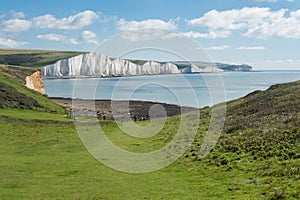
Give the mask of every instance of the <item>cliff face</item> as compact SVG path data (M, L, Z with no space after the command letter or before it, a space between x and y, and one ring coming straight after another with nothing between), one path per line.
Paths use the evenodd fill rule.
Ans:
M244 64L240 65L228 65L221 63L216 63L216 66L224 71L237 71L248 72L252 71L252 67L248 65Z
M54 64L48 65L42 68L41 69L42 76L47 77L99 77L127 76L150 75L168 74L189 73L219 72L228 71L252 71L252 67L248 65L239 65L219 63L213 63L197 61L193 61L193 64L187 61L180 61L168 62L164 63L153 61L139 61L120 59L114 59L97 52L91 52L93 53L83 54L73 57L66 59L60 60Z
M180 73L176 65L171 63L165 63L163 64L158 62L152 61L145 62L143 65L136 64L128 60L120 59L113 59L100 53L94 52L93 53L83 54L67 59L61 60L53 64L46 66L41 69L42 75L46 77L69 77L92 76L104 77L119 76L127 76L146 75L165 74L169 74Z
M199 73L214 72L222 72L223 70L217 68L212 66L208 66L200 67L193 64L189 65L191 66L187 66L181 69L180 70L181 73Z
M41 70L38 70L32 74L31 75L26 77L26 82L25 86L36 91L42 93L40 94L45 94L45 90L43 81L42 80Z

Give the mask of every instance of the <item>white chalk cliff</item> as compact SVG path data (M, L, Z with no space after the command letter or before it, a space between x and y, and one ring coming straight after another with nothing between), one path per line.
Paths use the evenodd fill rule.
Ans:
M200 68L194 65L190 66L189 69L180 69L174 64L169 62L167 63L163 63L152 61L148 61L141 64L137 64L129 60L121 59L113 59L100 53L96 52L91 52L93 53L83 54L73 57L66 59L60 60L53 64L41 68L42 76L47 77L101 77L124 76L153 75L164 74L186 73L205 72L212 72L223 71L219 69L214 67Z

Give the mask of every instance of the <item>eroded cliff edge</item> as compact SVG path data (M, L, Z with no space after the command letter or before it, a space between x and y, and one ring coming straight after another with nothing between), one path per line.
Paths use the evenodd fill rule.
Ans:
M44 84L42 80L42 77L41 70L39 69L32 74L28 76L26 76L26 81L25 85L26 87L38 92L42 94L45 94L45 89Z

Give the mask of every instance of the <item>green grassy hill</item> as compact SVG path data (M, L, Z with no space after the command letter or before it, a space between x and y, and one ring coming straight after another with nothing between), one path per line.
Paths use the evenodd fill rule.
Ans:
M197 156L209 125L211 108L202 108L198 132L193 143L181 158L169 166L161 170L143 174L132 174L114 171L93 158L82 144L72 120L64 117L64 110L44 96L25 87L23 77L34 69L3 65L0 68L0 90L2 106L0 110L0 199L300 199L300 131L299 127L300 115L300 81L272 86L267 91L256 91L243 98L228 102L226 120L221 136L216 146L208 156L201 160ZM161 132L153 137L144 139L131 137L126 134L114 123L104 123L100 121L101 126L106 134L114 144L124 149L134 152L147 152L161 148L171 141L180 123L180 116L169 117ZM145 126L149 121L137 122L141 126ZM92 127L82 125L88 130ZM30 107L20 107L26 105Z
M72 57L83 53L84 52L63 51L38 50L32 50L12 49L0 49L0 64L11 65L30 67L41 67L50 64L54 63L59 60Z
M300 108L300 80L292 83L274 85L265 91L257 91L237 100L231 101L227 103L227 112L225 125L218 143L209 156L201 161L209 165L223 168L227 171L237 170L246 173L255 173L249 182L254 182L254 187L259 187L263 196L273 199L279 199L283 198L298 199L300 192ZM192 152L197 152L199 148L196 143L190 150ZM193 161L198 162L194 156ZM186 154L191 157L191 153Z
M8 107L12 108L31 109L34 107L42 107L42 106L38 104L38 102L34 99L24 94L19 92L13 87L6 84L2 82L0 82L0 108L4 108Z
M62 51L42 50L11 49L0 49L0 82L1 86L0 107L5 108L13 108L32 109L50 111L63 112L63 109L59 106L53 103L46 97L25 87L25 80L26 76L30 75L35 72L37 67L40 67L49 64L54 63L61 59L72 57L83 53L81 52Z
M33 73L37 69L26 67L10 66L4 65L0 65L0 85L1 83L0 91L1 95L0 98L1 104L0 102L0 107L5 108L15 108L32 109L48 111L52 110L58 112L64 112L62 107L52 102L46 97L39 93L25 87L25 77Z

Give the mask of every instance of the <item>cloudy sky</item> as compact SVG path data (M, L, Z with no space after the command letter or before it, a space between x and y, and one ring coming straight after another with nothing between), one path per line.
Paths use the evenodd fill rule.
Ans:
M185 36L198 42L207 52L214 61L238 64L244 63L253 65L255 69L300 69L300 0L177 0L122 0L118 1L106 0L67 0L61 1L55 0L47 1L25 0L0 0L0 48L14 48L64 50L89 51L118 32L147 28L159 28L174 31L173 37L180 37ZM133 42L147 38L142 33L133 35L127 39ZM160 35L165 34L161 30Z

